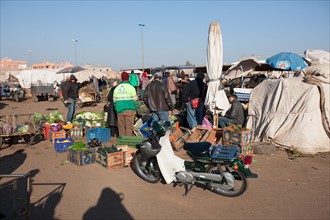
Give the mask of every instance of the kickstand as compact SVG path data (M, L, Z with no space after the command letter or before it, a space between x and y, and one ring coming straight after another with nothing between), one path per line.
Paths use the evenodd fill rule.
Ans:
M187 196L190 191L192 188L194 184L190 184L190 187L189 184L185 184L184 187L185 185L185 194L184 192L183 196Z

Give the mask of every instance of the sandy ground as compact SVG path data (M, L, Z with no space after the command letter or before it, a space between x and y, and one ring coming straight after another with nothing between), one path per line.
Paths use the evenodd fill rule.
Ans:
M182 196L184 191L183 187L175 187L161 183L150 184L143 181L134 174L130 168L123 168L108 170L95 164L80 167L67 161L65 153L56 153L49 139L30 146L19 144L4 148L0 150L0 173L4 174L33 172L33 181L31 199L31 219L330 219L329 189L330 174L329 154L322 154L289 160L286 152L277 150L274 156L254 156L254 161L251 166L252 170L260 176L256 179L249 179L249 186L246 192L239 197L231 198L220 196L200 188L194 187L186 198ZM46 101L35 103L30 100L25 100L19 103L4 100L0 102L0 115L38 112L44 114L51 113L46 108L57 109L66 115L66 110L60 101L50 102ZM103 104L99 104L95 107L84 107L78 111L101 111ZM5 201L6 194L0 191L0 201ZM9 204L2 203L1 208ZM184 156L183 151L178 154ZM1 178L0 183L6 181Z

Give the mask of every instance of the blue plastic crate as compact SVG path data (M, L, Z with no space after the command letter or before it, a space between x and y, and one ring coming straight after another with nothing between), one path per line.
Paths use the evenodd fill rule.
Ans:
M212 149L211 150L210 154L212 158L221 159L227 159L229 160L234 158L238 155L238 151L240 150L239 146L231 146L221 145L217 145Z
M69 146L73 145L74 141L73 142L72 138L56 138L54 141L54 146L55 152L59 153L61 152L65 152L67 151ZM64 142L61 142L67 140L70 142L66 142L62 143Z
M86 134L86 142L95 138L96 138L100 141L105 142L109 142L111 137L110 133L110 129L108 128L94 128L89 130L88 130Z

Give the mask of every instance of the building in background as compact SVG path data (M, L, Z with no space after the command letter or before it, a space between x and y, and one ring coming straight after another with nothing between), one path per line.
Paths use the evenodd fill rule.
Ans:
M82 67L84 68L84 69L92 71L107 72L111 72L112 70L113 69L109 66L103 66L88 64Z
M5 72L10 71L16 71L20 70L27 69L27 62L25 61L18 61L10 59L6 57L6 58L0 60L0 72L4 74Z
M69 67L73 67L73 66L70 62L66 61L62 61L62 62L58 64L47 61L44 62L39 64L33 64L32 67L34 69L56 69Z

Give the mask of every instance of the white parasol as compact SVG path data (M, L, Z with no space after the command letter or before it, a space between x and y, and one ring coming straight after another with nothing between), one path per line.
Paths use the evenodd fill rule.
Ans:
M209 77L208 89L206 98L205 102L212 112L218 111L224 112L229 109L230 105L225 92L221 84L220 80L222 72L223 60L222 33L221 35L220 26L218 22L212 22L210 25L209 30L207 50L207 65L206 63L208 77Z

